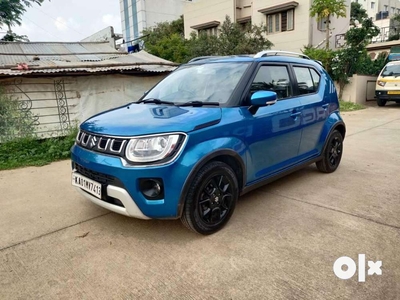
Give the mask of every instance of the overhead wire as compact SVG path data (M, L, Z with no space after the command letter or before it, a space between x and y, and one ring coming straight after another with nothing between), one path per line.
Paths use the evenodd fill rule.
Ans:
M33 6L35 9L39 11L45 15L49 17L58 23L63 25L69 29L74 31L82 36L86 36L85 35L75 29L72 28L67 25L66 23L56 19L49 14L43 11L38 8Z
M23 18L29 21L39 28L41 29L48 34L58 39L59 39L59 36L57 36L48 31L42 27L31 20L25 16Z

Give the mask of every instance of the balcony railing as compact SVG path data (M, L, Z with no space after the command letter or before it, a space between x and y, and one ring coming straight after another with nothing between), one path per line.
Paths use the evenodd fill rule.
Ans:
M377 36L373 38L371 42L374 43L379 43L388 41L391 34L396 34L400 30L394 27L387 26L389 27L382 27L380 28L380 32ZM335 48L340 48L344 46L345 44L345 34L339 34L335 36Z

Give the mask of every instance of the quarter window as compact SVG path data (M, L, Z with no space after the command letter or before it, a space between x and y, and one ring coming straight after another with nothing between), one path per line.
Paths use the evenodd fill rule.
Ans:
M292 96L292 89L289 74L286 66L261 66L251 86L251 93L262 90L263 91L272 91L276 92L278 99L284 99Z
M320 76L315 70L305 67L294 67L294 71L297 79L297 84L299 92L301 95L306 94L313 93L317 92L320 80Z

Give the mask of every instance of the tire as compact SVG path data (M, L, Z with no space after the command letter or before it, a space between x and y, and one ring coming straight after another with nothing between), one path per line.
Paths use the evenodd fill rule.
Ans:
M186 227L200 234L207 235L212 234L220 230L228 222L234 211L239 194L238 181L235 174L231 168L226 164L218 161L214 161L207 164L198 172L192 182L185 200L185 204L181 220Z
M331 173L335 171L338 167L340 163L342 157L343 149L343 137L339 131L335 130L330 136L327 142L322 155L322 159L315 163L319 171L325 173Z
M377 105L381 107L385 106L387 101L379 98L377 98Z

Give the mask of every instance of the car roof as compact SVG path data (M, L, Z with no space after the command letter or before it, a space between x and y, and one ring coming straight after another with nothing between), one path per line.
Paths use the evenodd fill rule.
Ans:
M400 61L391 61L386 64L388 65L399 65L400 63Z
M209 56L197 57L191 60L188 64L200 64L209 63L232 62L276 62L302 64L306 64L311 65L318 68L322 67L322 63L311 59L307 56L303 54L293 52L281 51L265 50L267 51L262 51L254 55L243 55L221 56Z

